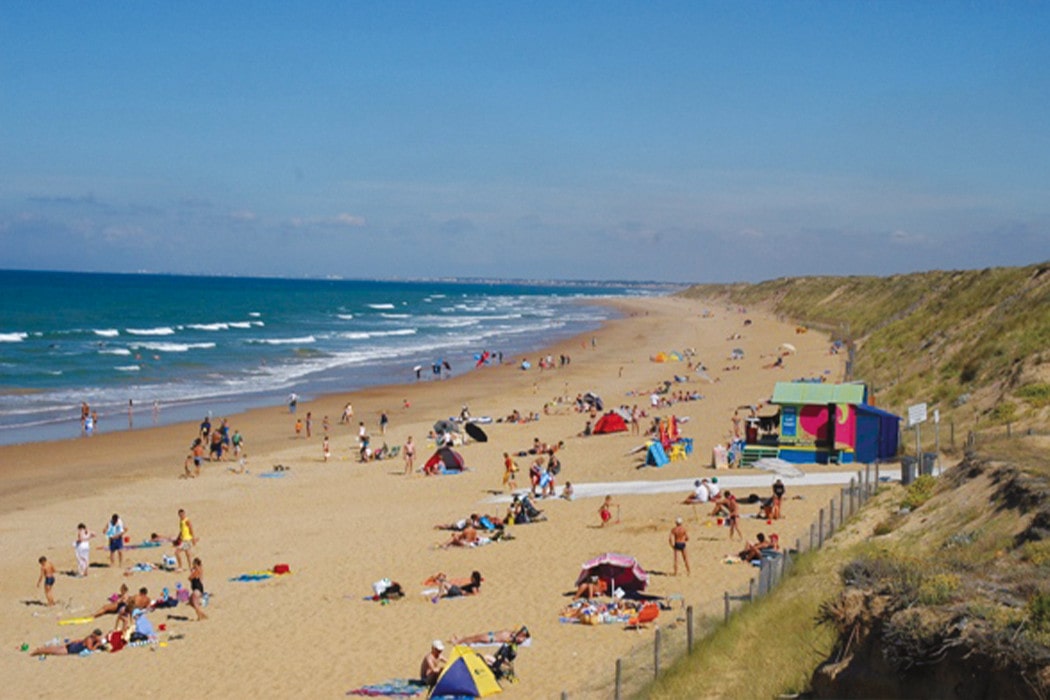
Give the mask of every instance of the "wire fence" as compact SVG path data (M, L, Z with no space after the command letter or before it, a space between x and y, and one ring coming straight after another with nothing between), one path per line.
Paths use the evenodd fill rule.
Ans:
M818 550L874 495L880 479L880 464L873 464L859 470L848 486L842 487L837 497L831 498L827 506L821 508L815 521L810 525L808 538L797 538L792 546L773 556L763 557L746 590L724 591L722 615L696 617L693 606L682 600L672 601L672 610L663 612L661 619L674 616L670 623L653 624L652 644L638 644L626 656L615 659L609 676L595 679L570 693L563 690L561 700L588 700L595 698L622 700L635 696L678 660L692 651L696 641L713 632L719 625L728 624L736 612L770 594L790 572L798 556L805 552Z

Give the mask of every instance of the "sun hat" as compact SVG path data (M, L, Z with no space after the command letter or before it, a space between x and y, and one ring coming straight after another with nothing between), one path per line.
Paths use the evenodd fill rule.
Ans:
M436 638L432 643L432 648L441 651L443 651L445 647L442 641Z

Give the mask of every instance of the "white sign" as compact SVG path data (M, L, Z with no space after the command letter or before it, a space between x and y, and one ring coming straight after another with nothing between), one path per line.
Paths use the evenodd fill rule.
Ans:
M909 422L909 427L913 427L926 421L927 419L927 403L921 403L915 405L909 406L907 410Z
M935 424L939 424L940 420L939 409L934 409L934 422Z

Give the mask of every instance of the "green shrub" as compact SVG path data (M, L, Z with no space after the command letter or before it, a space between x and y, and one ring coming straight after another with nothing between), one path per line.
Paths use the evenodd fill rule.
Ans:
M1042 382L1038 382L1025 385L1019 388L1014 392L1015 396L1024 400L1030 404L1033 408L1041 408L1050 405L1050 383Z
M1001 401L995 405L989 415L990 419L997 423L1003 423L1010 422L1016 419L1017 411L1017 405L1011 402L1005 401Z
M933 495L937 483L935 477L928 475L921 475L908 486L902 505L913 510L919 508L929 500Z
M1028 541L1023 546L1021 554L1023 559L1036 566L1043 566L1050 565L1050 540Z
M1029 601L1026 607L1026 611L1028 615L1030 624L1035 631L1040 632L1050 632L1050 594L1046 593L1036 593Z
M921 581L918 588L918 602L928 605L942 605L951 601L959 588L960 579L957 575L949 573L942 573L929 576Z

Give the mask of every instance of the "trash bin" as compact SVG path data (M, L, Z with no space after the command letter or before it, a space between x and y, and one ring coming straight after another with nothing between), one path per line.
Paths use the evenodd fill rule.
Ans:
M901 484L905 486L909 485L915 480L918 460L916 457L908 456L904 456L901 460Z
M937 458L937 454L932 452L924 452L921 467L921 474L926 475L933 476Z

